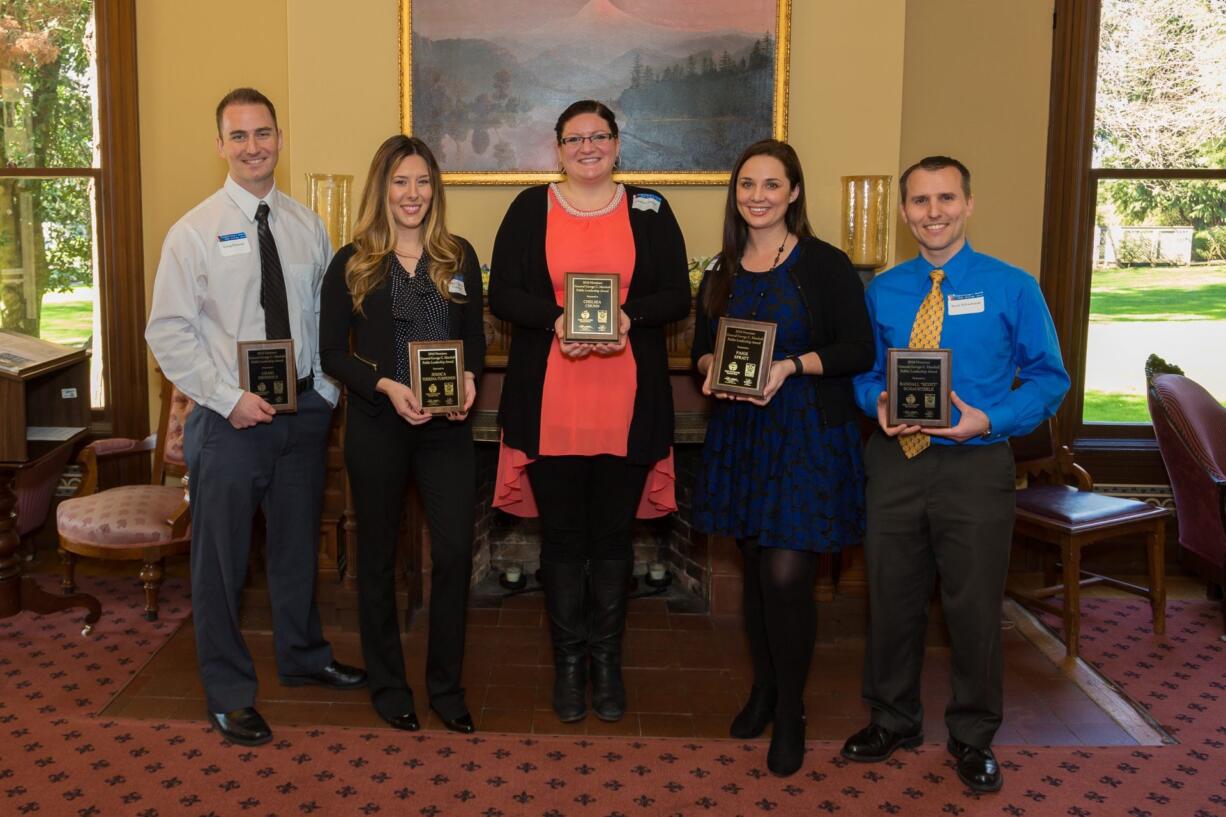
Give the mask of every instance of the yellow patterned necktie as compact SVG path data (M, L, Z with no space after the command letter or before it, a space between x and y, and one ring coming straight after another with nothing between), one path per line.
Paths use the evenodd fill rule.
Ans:
M913 349L934 349L939 348L944 315L944 308L941 284L945 273L940 269L933 269L930 274L932 282L930 290L919 307L913 325L909 345ZM909 460L928 448L931 441L928 435L921 433L899 436L899 441L905 455Z

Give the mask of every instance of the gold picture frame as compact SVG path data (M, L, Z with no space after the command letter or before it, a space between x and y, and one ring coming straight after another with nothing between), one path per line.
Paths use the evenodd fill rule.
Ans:
M787 139L788 115L791 0L774 0L774 28L770 136L782 140ZM425 136L414 132L413 81L413 5L435 0L399 0L399 65L401 128L404 133ZM695 169L639 170L631 167L614 174L618 181L631 184L656 185L723 185L727 183L736 150L730 150L727 160L729 168L717 170ZM520 185L537 184L560 180L562 175L551 169L483 170L461 169L443 171L445 183L469 185ZM530 4L532 0L504 0L501 7ZM457 166L444 156L440 161L444 168ZM691 11L691 16L704 13L701 7ZM438 154L440 145L430 144Z

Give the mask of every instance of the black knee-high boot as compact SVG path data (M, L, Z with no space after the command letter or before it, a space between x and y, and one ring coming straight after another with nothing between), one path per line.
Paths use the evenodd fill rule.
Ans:
M584 600L587 585L586 564L582 562L556 562L541 560L541 577L544 588L554 656L555 676L552 703L553 709L562 722L574 722L586 717L587 656L586 652L587 632Z
M622 675L622 659L621 646L626 618L628 584L633 568L632 560L593 560L590 565L592 618L589 645L593 691L592 706L598 718L607 721L617 721L623 717L626 705L626 695Z

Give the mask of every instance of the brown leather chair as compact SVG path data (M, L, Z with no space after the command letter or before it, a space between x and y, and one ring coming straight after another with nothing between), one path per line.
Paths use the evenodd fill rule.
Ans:
M1146 367L1148 404L1159 448L1173 490L1178 527L1179 564L1207 579L1211 597L1222 597L1226 579L1226 409L1206 389L1152 355ZM1222 600L1223 625L1226 629L1226 599Z
M183 423L195 404L163 378L162 391L162 413L157 434L140 441L123 438L109 438L90 443L78 457L84 471L78 495L61 503L56 511L60 554L63 565L62 587L66 595L75 592L74 568L77 557L142 561L140 576L144 586L146 600L144 617L150 621L158 619L158 593L163 580L165 557L190 551L190 513L187 500L186 465L183 454ZM151 451L155 451L153 480L151 485L126 485L98 492L97 461L102 458ZM183 485L164 485L167 476L182 476Z
M1075 463L1070 448L1058 445L1054 420L1047 421L1029 435L1012 440L1019 481L1025 478L1027 487L1018 490L1015 535L1056 546L1059 550L1060 582L1029 592L1010 590L1007 594L1023 605L1062 617L1067 657L1077 658L1080 623L1080 588L1102 582L1151 600L1154 633L1165 632L1165 588L1164 565L1165 523L1170 511L1138 501L1094 493L1092 479L1086 470ZM1143 587L1116 578L1084 571L1080 566L1083 548L1130 534L1144 534L1146 541L1149 587ZM1046 599L1063 595L1063 604L1057 607Z

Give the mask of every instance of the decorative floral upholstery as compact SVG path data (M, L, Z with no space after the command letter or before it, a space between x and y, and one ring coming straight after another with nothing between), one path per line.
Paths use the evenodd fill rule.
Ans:
M185 395L175 388L172 395L164 444L163 461L169 464L186 467L186 463L183 449L185 420L196 404Z
M57 526L62 537L99 546L127 547L170 541L171 527L166 521L172 517L183 501L183 488L170 486L132 485L113 488L101 493L64 500L57 509Z

